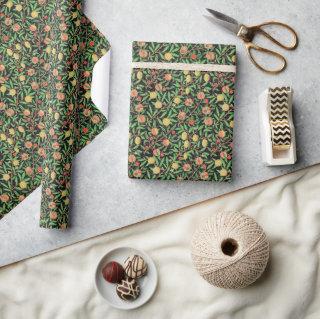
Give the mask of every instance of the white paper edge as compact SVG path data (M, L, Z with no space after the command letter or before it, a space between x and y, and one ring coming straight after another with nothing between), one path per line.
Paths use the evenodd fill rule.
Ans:
M110 72L110 68L111 50L110 50L95 63L93 70L91 86L91 97L92 101L104 116L108 119L109 94Z

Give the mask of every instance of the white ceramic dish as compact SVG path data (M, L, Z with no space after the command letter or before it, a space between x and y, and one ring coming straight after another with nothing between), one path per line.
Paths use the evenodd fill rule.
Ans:
M102 257L97 266L95 274L95 285L98 292L107 302L109 304L114 307L119 309L128 310L137 308L141 306L150 300L156 289L157 285L158 277L156 268L154 263L152 259L144 252L133 248L127 247L120 247L110 251ZM102 275L102 269L106 263L111 261L115 261L123 265L125 259L134 254L140 255L144 259L148 266L148 271L146 275L141 278L137 280L140 286L141 290L140 296L136 300L132 301L124 301L117 296L116 289L116 284L113 284L106 282Z

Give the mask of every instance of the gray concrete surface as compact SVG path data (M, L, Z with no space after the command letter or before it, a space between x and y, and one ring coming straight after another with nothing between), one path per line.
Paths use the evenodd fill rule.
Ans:
M0 266L45 252L201 201L293 171L320 162L319 128L320 124L319 100L320 84L319 77L320 9L317 1L288 0L284 1L272 0L221 1L213 0L163 0L159 1L143 0L87 0L85 9L87 14L111 42L112 49L109 126L94 142L83 150L76 158L73 173L73 204L71 214L71 227L66 231L45 230L38 227L40 196L39 189L17 207L0 222ZM233 183L223 184L203 182L170 182L130 180L127 176L127 154L131 45L132 40L213 43L233 43L237 45L238 61L235 131L234 178ZM276 76L263 74L252 66L246 56L244 47L240 40L212 25L202 15L206 6L229 14L250 25L273 19L289 23L298 31L300 38L299 48L293 52L280 51L286 55L289 63L288 68L283 74ZM270 85L291 85L295 91L294 97L295 119L299 162L294 167L266 167L261 162L258 127L258 95Z

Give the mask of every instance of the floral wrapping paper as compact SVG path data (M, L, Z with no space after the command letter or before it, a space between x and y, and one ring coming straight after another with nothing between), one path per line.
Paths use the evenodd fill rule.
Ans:
M47 228L66 228L68 224L68 215L70 200L70 183L72 160L75 154L105 128L107 120L94 105L89 94L94 64L109 50L109 44L105 38L83 14L81 0L10 0L0 2L0 135L0 219L11 210L35 189L42 184L42 193L40 226Z
M169 68L163 69L158 69L138 67L133 68L131 78L132 82L131 93L129 135L128 173L131 178L159 179L168 180L195 180L230 181L232 173L232 155L233 141L235 73L231 72L175 70ZM168 63L236 66L236 48L232 45L158 43L152 42L133 42L133 62L151 62Z

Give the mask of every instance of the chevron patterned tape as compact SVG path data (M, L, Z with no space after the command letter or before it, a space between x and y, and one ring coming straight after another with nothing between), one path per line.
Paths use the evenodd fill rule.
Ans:
M278 87L269 89L269 94L270 112L269 114L270 118L270 122L272 143L273 149L278 150L286 150L290 148L291 144L291 131L289 123L289 114L288 95L289 87Z

